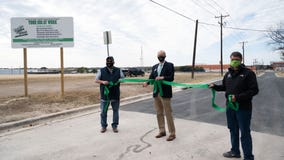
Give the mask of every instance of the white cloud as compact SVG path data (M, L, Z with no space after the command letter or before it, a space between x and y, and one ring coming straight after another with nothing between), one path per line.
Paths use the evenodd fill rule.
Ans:
M79 1L71 0L29 0L25 1L17 0L2 0L0 8L1 26L0 34L1 40L0 46L1 50L0 59L0 67L17 67L22 66L22 49L11 49L10 30L10 17L55 17L70 16L74 18L74 38L75 44L74 48L64 48L65 67L79 66L96 67L105 66L106 47L103 43L103 32L107 30L111 30L113 43L110 46L110 54L115 57L116 65L121 66L139 66L141 63L141 45L143 48L143 65L150 66L157 62L156 56L156 52L161 49L167 50L167 60L172 62L176 65L184 65L192 63L192 56L195 25L194 21L189 20L170 11L148 0L121 0L117 1L111 0L83 0ZM213 0L195 0L191 1L181 0L172 1L168 0L157 0L157 2L177 11L192 19L216 25L217 26L199 24L196 63L218 63L220 58L220 29L217 22L221 20L214 17L217 16L229 14L229 17L224 18L226 26L243 28L260 29L267 29L283 21L284 2L280 0L266 0L260 1L254 0L250 1L244 0L223 0L219 1ZM264 63L269 64L270 61L275 61L280 60L278 55L272 53L272 47L265 45L269 39L265 37L263 32L232 30L234 29L224 28L224 43L223 41L224 62L228 64L230 52L237 50L241 51L241 41L247 41L246 46L246 56L248 64L252 64L253 59L263 59ZM59 49L52 49L28 49L28 57L29 67L59 67Z

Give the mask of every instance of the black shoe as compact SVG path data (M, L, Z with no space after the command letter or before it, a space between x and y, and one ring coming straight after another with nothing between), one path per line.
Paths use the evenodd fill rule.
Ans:
M105 133L107 129L105 128L101 128L101 132L100 130L101 133Z
M116 133L118 133L118 129L117 128L113 128L113 132Z
M166 133L164 132L160 132L159 134L154 137L159 138L166 136Z
M169 141L173 141L176 137L175 135L171 135L165 140Z
M223 153L223 156L227 158L241 158L240 154L236 154L231 151Z

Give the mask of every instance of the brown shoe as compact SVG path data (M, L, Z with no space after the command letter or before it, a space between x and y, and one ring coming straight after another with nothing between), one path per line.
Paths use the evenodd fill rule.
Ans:
M155 136L156 138L160 138L166 136L166 133L164 132L162 132Z
M101 133L105 133L107 129L105 128L101 128L101 132L100 130Z
M113 132L116 133L118 133L118 129L117 128L113 128Z
M171 141L175 139L177 137L175 135L171 135L165 140L170 141Z

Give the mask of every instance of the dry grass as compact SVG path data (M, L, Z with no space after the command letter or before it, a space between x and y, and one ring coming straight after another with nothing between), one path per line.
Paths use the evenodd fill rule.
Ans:
M280 77L284 77L284 72L276 72L276 75Z
M61 97L59 85L54 85L60 83L60 75L29 75L30 93L28 97L19 96L17 90L12 90L11 86L16 86L23 87L23 76L0 76L0 88L5 91L0 93L0 123L10 122L23 119L61 111L99 103L99 85L94 83L95 74L79 74L77 75L65 75L65 87L64 98ZM175 82L186 83L196 83L205 82L214 79L221 78L219 73L195 73L195 79L191 79L191 73L175 73ZM133 96L140 94L148 93L152 93L152 86L146 87L142 87L142 83L121 83L121 98ZM13 96L6 96L5 93L9 94L14 93ZM141 78L146 78L149 76L147 75Z

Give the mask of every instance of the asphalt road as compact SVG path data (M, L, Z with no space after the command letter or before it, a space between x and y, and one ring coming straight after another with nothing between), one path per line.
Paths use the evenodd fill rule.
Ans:
M119 133L113 133L110 127L105 134L100 133L100 110L98 109L72 116L68 116L34 126L26 127L18 130L5 132L0 134L0 151L1 159L10 160L48 160L52 159L57 160L76 160L80 159L89 160L155 160L186 160L190 159L201 160L226 160L221 154L230 147L228 130L226 127L226 121L225 114L215 110L211 107L211 91L208 89L189 89L174 93L173 104L173 108L178 137L173 141L167 142L166 137L158 139L154 138L158 131L156 122L155 113L153 106L153 99L149 96L143 96L146 100L121 106ZM283 85L284 78L276 78L273 73L269 72L258 78L260 93L254 98L254 110L252 122L252 130L257 131L252 133L255 158L259 160L283 160L284 154L283 150L284 146L283 107ZM224 108L224 93L218 93L216 103ZM109 114L110 121L112 114Z
M258 78L258 83L260 91L253 99L253 112L251 130L258 132L267 133L275 135L284 136L284 78L280 78L275 76L274 72L265 72L265 74ZM203 122L215 124L226 126L226 118L225 113L220 112L215 110L211 107L211 91L208 89L188 89L178 92L174 93L174 97L172 99L172 105L174 117L183 119ZM156 114L153 105L153 98L135 103L126 105L121 107L122 110ZM225 100L223 91L216 94L216 104L222 107L225 107Z

